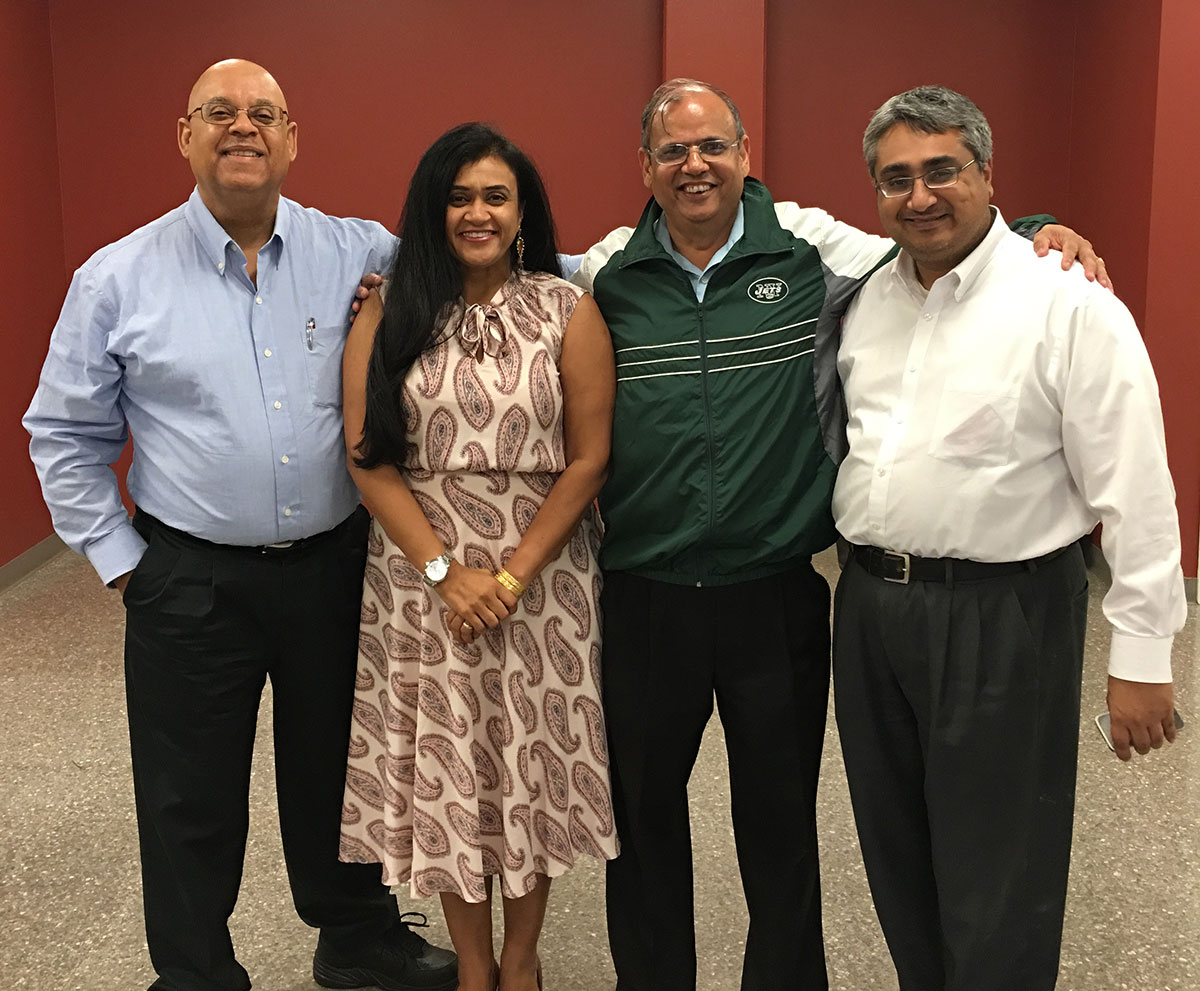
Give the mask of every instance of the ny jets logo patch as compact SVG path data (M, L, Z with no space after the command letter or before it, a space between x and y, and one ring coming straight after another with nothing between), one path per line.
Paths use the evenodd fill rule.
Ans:
M765 277L757 280L748 287L747 294L754 301L765 304L778 302L785 298L789 290L787 283L777 277Z

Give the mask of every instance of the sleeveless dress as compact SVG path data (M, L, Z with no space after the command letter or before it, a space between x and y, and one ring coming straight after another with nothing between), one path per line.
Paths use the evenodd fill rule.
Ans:
M339 856L349 862L381 862L386 885L408 882L414 897L449 891L472 903L486 899L485 877L499 874L505 898L530 892L539 875L560 876L583 854L611 860L617 853L600 691L598 517L590 509L560 554L529 586L515 613L465 647L450 637L445 624L447 607L374 520L364 582L358 663ZM546 273L524 273L507 281L487 305L459 306L447 318L441 343L423 354L406 378L403 397L411 442L402 474L446 549L467 566L495 570L504 565L564 467L562 394L558 369L564 330L583 291Z

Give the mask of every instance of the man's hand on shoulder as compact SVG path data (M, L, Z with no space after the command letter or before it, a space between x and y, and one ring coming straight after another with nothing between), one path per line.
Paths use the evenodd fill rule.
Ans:
M1110 676L1108 680L1107 704L1110 715L1112 739L1116 754L1123 762L1131 759L1131 748L1143 755L1162 746L1164 741L1173 742L1176 736L1174 721L1173 683L1147 683L1127 681Z
M1073 230L1060 224L1047 224L1036 233L1033 240L1035 252L1040 257L1045 256L1052 247L1062 252L1062 268L1068 271L1076 260L1083 267L1086 278L1090 281L1096 281L1109 290L1113 287L1102 258L1096 254L1091 242Z
M356 290L351 309L351 323L359 313L363 301L368 297L370 290L381 287L385 279L378 273L365 273L362 278Z

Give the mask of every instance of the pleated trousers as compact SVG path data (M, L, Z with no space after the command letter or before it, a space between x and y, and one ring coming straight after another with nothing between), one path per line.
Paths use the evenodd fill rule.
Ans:
M1082 666L1087 604L1087 577L1077 544L1030 572L966 582L893 584L866 572L855 560L849 561L836 590L834 634L835 709L857 828L873 899L903 991L1049 991L1056 983L1072 834Z

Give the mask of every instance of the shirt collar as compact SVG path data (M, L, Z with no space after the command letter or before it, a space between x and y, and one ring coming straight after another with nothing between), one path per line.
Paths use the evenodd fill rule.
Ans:
M238 246L211 213L199 194L198 188L194 188L185 206L185 216L197 239L204 254L221 275L225 275L227 254L231 246L240 253ZM266 247L277 240L281 244L285 243L290 229L290 201L281 196L278 203L272 237L268 241Z
M678 252L673 245L664 215L656 219L654 227L655 237L672 258L686 271L699 275L718 264L728 253L734 244L743 236L745 228L744 215L744 204L739 200L738 209L728 239L715 253L703 271Z
M961 302L990 260L1000 242L1004 239L1008 232L1008 228L998 208L991 204L992 223L984 238L968 256L941 278L952 279L953 290L956 301ZM894 266L892 278L900 283L910 292L924 299L928 292L918 280L912 258L902 249Z

